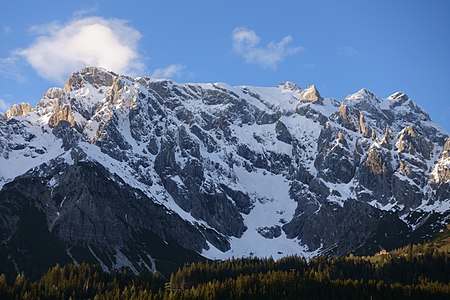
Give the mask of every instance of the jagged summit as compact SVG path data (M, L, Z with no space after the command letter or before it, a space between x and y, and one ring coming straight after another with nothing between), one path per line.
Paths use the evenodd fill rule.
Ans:
M368 100L373 101L380 102L380 99L372 92L367 89L363 88L358 91L357 92L347 96L345 99L348 100Z
M20 116L25 116L30 113L33 109L30 104L23 102L22 103L13 105L6 111L5 115L8 119L13 117Z
M312 85L307 87L302 91L300 93L300 99L303 101L316 101L322 99L318 90L315 86L316 85Z
M410 100L409 99L408 95L404 94L406 93L401 92L396 92L394 93L388 97L388 99L404 101Z
M4 115L5 118L10 118L14 116L26 115L32 112L43 108L48 113L48 106L55 107L67 106L66 110L81 109L78 113L85 118L93 114L93 109L97 108L99 103L82 102L93 98L92 96L83 98L82 93L96 92L102 95L106 95L105 91L110 90L109 95L109 100L114 100L115 91L119 91L124 85L124 81L147 86L153 86L164 85L165 88L197 85L204 89L210 86L214 88L222 87L226 88L235 89L225 84L181 84L168 80L156 80L149 77L138 77L135 79L117 74L100 67L86 67L72 74L67 80L64 88L51 88L45 93L35 109L27 104L14 105L11 112ZM291 91L298 94L298 99L304 102L313 102L323 99L315 85L307 86L303 90L295 83L288 81L278 85L277 87L283 90ZM343 101L362 100L369 100L379 104L382 100L376 96L373 92L363 88L357 92L346 97ZM397 92L387 98L398 102L392 107L400 105L409 100L412 106L417 107L404 93ZM245 87L244 90L249 89L261 90L257 87ZM23 111L19 111L21 106L23 106ZM85 110L84 105L90 106ZM78 96L75 101L73 95Z
M118 74L99 67L85 67L79 71L74 73L70 76L66 82L64 89L65 92L68 92L79 89L83 87L83 83L86 82L91 84L95 86L111 86L115 77L118 77Z
M298 93L298 96L299 100L307 102L316 101L322 99L318 90L315 85L308 86L303 89L303 90L296 84L292 82L288 81L278 85L278 87L284 90L287 90Z
M450 199L449 135L430 120L429 116L410 99L403 102L401 94L383 100L363 89L341 101L322 97L313 85L302 90L291 82L274 87L230 86L224 83L182 84L167 80L154 80L147 77L130 78L90 66L71 75L65 87L49 89L34 109L24 105L7 119L0 119L0 211L6 212L0 219L0 252L7 253L16 264L27 265L27 260L11 250L23 235L20 221L23 211L34 214L32 218L46 236L57 244L58 254L66 261L96 260L107 269L129 266L136 270L157 268L160 261L174 259L160 254L176 249L180 256L194 254L214 259L236 256L272 256L276 258L291 254L310 256L324 254L371 253L379 249L399 246L437 231L449 215Z
M277 86L283 89L290 90L294 92L300 92L301 90L301 88L296 84L290 81L285 81L287 82L281 83Z

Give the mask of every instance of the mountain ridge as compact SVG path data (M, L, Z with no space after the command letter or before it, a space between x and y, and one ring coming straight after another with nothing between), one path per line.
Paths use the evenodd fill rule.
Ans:
M106 269L122 266L153 269L151 243L132 254L133 245L141 245L143 238L138 232L150 232L163 241L172 240L177 246L212 259L236 256L282 256L292 254L311 256L322 254L371 253L423 239L440 229L447 220L450 206L450 140L446 132L431 121L430 116L404 93L398 92L383 100L364 88L342 100L322 97L314 85L303 89L290 81L275 87L234 87L224 84L179 84L169 80L156 80L145 77L132 78L90 66L72 74L64 87L49 89L34 109L25 104L15 105L0 121L0 208L7 212L0 222L3 241L8 244L20 219L14 212L8 211L9 195L18 192L19 180L31 180L29 189L42 189L44 197L32 197L34 206L45 215L48 231L67 249L76 246L85 249L94 261L101 261ZM99 234L94 240L87 237L97 227L108 233L115 224L105 225L108 219L125 224L114 232L119 239L103 243ZM88 184L95 181L90 175L80 179L75 173L68 177L66 171L88 167L87 173L103 174L94 187ZM92 226L73 240L73 232L86 224L81 215L89 215ZM123 201L122 208L115 207L106 200L117 193ZM137 202L147 206L146 201L154 204L150 210L131 209ZM187 231L178 232L159 226L158 221ZM102 218L90 211L93 206L105 211ZM153 221L145 221L149 214L160 210ZM102 186L110 186L100 197L96 192ZM65 190L72 184L76 186L69 192Z

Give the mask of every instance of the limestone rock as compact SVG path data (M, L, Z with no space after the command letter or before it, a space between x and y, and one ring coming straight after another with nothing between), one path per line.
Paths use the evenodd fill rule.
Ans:
M109 72L101 68L95 67L86 67L80 71L72 74L66 82L64 89L64 92L68 92L79 89L79 88L83 87L85 82L88 82L98 87L103 86L112 86L114 79L117 75L111 72Z
M412 176L412 172L411 167L401 160L400 159L398 170L399 173L408 177L410 177Z
M317 88L313 85L312 85L308 87L307 87L299 93L299 99L302 101L312 101L310 102L321 100L322 98Z
M33 111L33 109L30 104L22 102L22 103L13 105L6 111L5 115L7 119L9 119L16 116L25 116L31 112Z
M428 141L420 134L415 131L411 124L403 129L398 140L396 144L397 150L400 152L405 152L414 155L417 153L425 158L429 159L432 151L432 147Z
M443 149L443 153L442 155L443 159L447 159L450 158L450 138L447 138L446 142Z
M384 174L387 171L386 164L382 151L379 151L374 148L373 148L369 151L365 164L372 175Z
M371 138L373 141L377 140L377 134L374 128L372 128L371 131Z
M369 136L369 129L366 125L364 119L364 117L363 112L360 112L359 121L359 127L360 131L363 135L364 137L368 138Z
M58 104L58 106L54 108L54 113L50 118L48 122L49 125L56 125L60 122L62 121L66 121L72 125L74 125L74 119L72 111L69 105L65 105L59 106Z
M383 138L381 142L381 145L386 148L389 149L393 148L392 147L392 143L391 145L392 139L391 134L389 128L386 126Z
M353 129L353 125L350 119L349 112L349 111L345 103L343 101L338 110L339 119L344 127L351 129Z

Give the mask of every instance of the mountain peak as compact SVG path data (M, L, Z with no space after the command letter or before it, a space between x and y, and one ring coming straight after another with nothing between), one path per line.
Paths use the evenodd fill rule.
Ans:
M405 101L409 100L408 94L407 96L405 93L401 92L397 91L399 92L396 92L389 96L388 99L392 100L396 100Z
M68 92L79 89L84 86L84 83L87 82L95 86L112 86L114 79L119 75L113 72L108 71L103 68L98 67L94 67L86 67L77 72L73 73L66 82L64 89L65 92Z
M30 113L33 109L31 105L28 103L23 102L21 103L12 105L6 112L5 115L7 119L9 119L16 116L25 116Z
M403 115L410 115L412 119L411 120L419 118L423 120L427 120L430 121L431 119L428 113L411 99L408 95L402 92L395 92L385 100L384 108L388 107L392 111L396 111Z
M287 81L282 83L281 83L277 86L280 88L284 90L290 90L294 92L300 92L301 90L301 89L298 85L293 82L289 81Z
M365 100L363 99L371 100L375 100L376 102L380 102L380 101L373 92L365 88L363 88L358 91L357 92L347 96L345 99L348 100Z
M43 98L54 99L61 99L64 95L64 90L60 88L54 87L53 88L49 88L45 94L44 93Z
M300 93L300 100L305 101L316 101L322 99L322 98L318 90L315 85L312 85L307 87L302 91Z

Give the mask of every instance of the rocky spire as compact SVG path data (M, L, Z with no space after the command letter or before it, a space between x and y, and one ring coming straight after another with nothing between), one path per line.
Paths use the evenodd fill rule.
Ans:
M338 109L339 116L343 119L348 119L348 110L346 105L345 102L342 102Z
M411 177L412 173L410 166L405 163L401 160L399 162L399 166L398 171L400 174L405 175L409 177Z
M410 152L414 150L412 144L407 140L409 139L408 136L409 136L407 128L405 128L399 138L396 144L396 147L399 152L403 152L405 151Z
M33 109L30 104L22 102L23 103L12 105L6 112L6 118L9 119L16 116L24 116L30 113Z
M298 98L302 101L309 101L311 102L316 101L322 99L319 92L315 86L314 85L310 85L312 86L307 87L302 91L300 93L300 97Z
M359 119L359 123L360 131L364 137L368 138L369 136L369 129L366 125L365 122L363 112L360 111Z
M371 137L374 142L377 138L377 135L375 130L373 127L371 130Z
M338 132L337 139L337 143L341 144L342 145L346 148L348 148L348 144L346 140L342 131L340 129Z
M392 147L391 144L391 135L388 126L386 126L384 136L381 142L381 145L389 149L393 148Z
M365 164L373 175L379 174L386 173L387 169L385 164L383 152L378 150L375 148L371 148L368 153L365 163Z
M448 137L446 142L444 146L443 153L443 155L442 155L444 159L450 158L450 137Z
M411 137L416 137L416 131L415 133L414 129L412 125L410 125L406 127L403 132L405 132L403 133Z
M354 123L358 121L357 120L353 120L352 115L353 115L353 111L348 108L345 102L342 102L338 109L338 116L340 124L346 128L355 131L356 129L357 124Z

